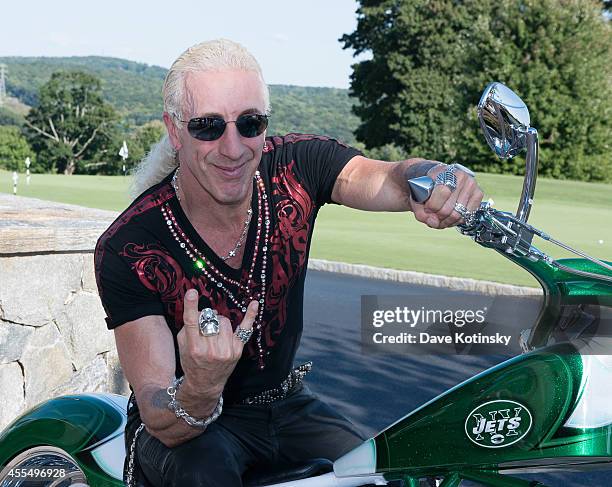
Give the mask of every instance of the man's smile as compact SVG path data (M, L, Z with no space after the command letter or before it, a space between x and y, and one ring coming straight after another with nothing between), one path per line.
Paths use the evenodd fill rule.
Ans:
M224 166L216 164L212 164L220 173L227 177L233 178L237 178L241 176L244 168L247 163L247 160L239 165L235 166Z

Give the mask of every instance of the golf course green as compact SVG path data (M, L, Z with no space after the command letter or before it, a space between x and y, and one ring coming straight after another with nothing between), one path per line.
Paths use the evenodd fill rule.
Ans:
M310 256L317 258L453 276L468 277L522 285L538 286L535 280L495 252L482 248L452 229L433 230L415 221L409 213L370 213L334 205L327 205L320 211ZM539 178L530 223L567 244L601 258L612 260L612 185ZM130 200L128 196L129 178L118 176L98 176L34 174L27 186L25 174L19 174L18 195L117 211L126 207ZM515 212L522 185L522 177L491 174L478 174L478 181L496 208ZM554 257L565 257L571 254L546 242L537 239L534 244ZM0 171L0 192L13 193L12 173Z

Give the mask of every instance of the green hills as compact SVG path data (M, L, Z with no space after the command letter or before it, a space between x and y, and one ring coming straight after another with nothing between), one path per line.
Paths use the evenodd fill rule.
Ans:
M61 70L83 70L101 79L104 98L118 109L124 121L133 126L141 125L151 120L160 119L162 110L161 88L167 69L117 58L88 56L84 57L0 57L0 63L7 64L7 94L18 102L30 106L36 106L38 89L48 80L53 72ZM272 116L269 133L303 132L329 135L351 144L355 143L353 132L360 121L351 111L352 100L348 95L348 90L333 88L305 87L279 85L271 85ZM11 111L11 105L7 104L1 111Z

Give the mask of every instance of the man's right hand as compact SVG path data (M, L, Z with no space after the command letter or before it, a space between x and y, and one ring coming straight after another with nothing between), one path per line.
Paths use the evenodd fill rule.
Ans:
M185 375L183 386L209 396L219 396L222 392L226 382L234 369L243 352L244 344L234 333L229 319L222 315L217 316L219 323L219 334L210 336L203 336L200 332L199 325L198 294L195 289L189 289L186 294L184 300L184 311L183 315L184 325L177 335L181 365ZM247 330L251 330L257 314L259 302L251 301L240 327Z

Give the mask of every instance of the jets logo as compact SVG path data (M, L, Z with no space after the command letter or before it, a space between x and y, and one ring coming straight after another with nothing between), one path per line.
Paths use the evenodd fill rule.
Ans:
M532 424L532 415L526 407L514 401L506 400L494 400L481 405L474 409L467 417L465 423L465 432L470 440L481 447L490 448L501 448L509 446L519 441L530 431Z

